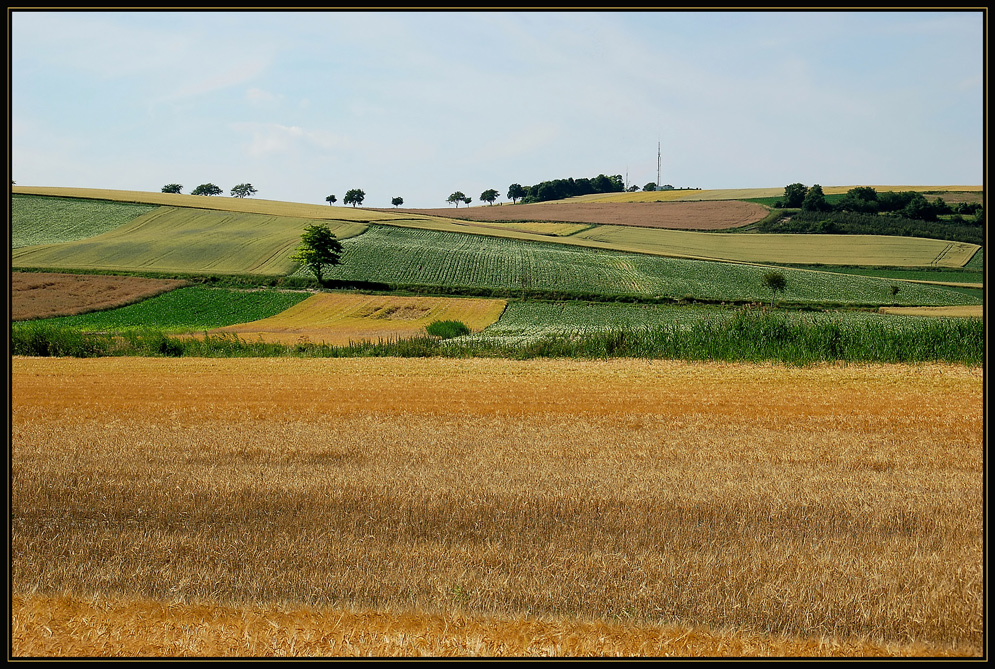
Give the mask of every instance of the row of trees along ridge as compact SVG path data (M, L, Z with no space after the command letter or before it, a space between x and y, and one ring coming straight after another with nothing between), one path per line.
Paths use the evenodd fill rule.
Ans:
M193 195L199 195L208 196L221 195L224 191L219 187L212 183L206 183L198 186L190 193ZM242 183L233 187L230 192L231 196L241 198L251 196L258 192L250 183ZM161 192L165 193L182 194L183 185L176 183L170 183L162 187Z

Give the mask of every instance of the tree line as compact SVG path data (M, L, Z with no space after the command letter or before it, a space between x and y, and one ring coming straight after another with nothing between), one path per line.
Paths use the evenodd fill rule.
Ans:
M965 222L974 222L980 224L983 220L983 206L979 203L960 203L954 206L948 205L940 196L930 201L919 191L887 191L879 193L872 187L862 186L849 189L846 194L832 202L826 197L821 186L816 184L809 188L799 182L785 186L784 197L774 204L774 208L799 208L803 211L818 212L843 212L867 214L895 214L912 220L933 221L944 215L956 215L964 217Z
M764 221L757 228L762 232L817 233L832 234L878 234L923 237L984 245L984 211L981 203L959 203L952 206L939 197L931 200L918 191L887 191L879 193L872 187L863 186L852 188L841 196L826 197L820 185L816 184L809 188L798 182L785 187L784 196L772 206L777 209L792 210L790 215Z
M510 186L507 197L515 203L519 198L524 203L540 202L596 193L625 192L625 185L621 175L606 176L604 173L592 178L572 178L543 181L533 185L525 187L517 183Z
M212 183L206 183L197 186L191 193L192 195L213 196L222 194L224 190ZM241 198L251 196L258 192L250 183L242 183L233 187L230 192L230 196ZM182 194L183 185L176 183L171 183L163 186L161 192L165 193Z

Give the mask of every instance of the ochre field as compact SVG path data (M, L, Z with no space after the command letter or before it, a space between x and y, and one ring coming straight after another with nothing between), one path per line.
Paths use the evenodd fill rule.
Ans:
M311 342L335 345L347 345L351 342L401 339L425 335L427 326L435 321L460 321L476 333L497 321L506 307L507 300L466 298L376 296L348 293L319 293L270 318L213 330L208 334L231 333L247 341L293 343L306 340Z
M982 656L984 648L984 471L983 368L945 365L866 365L797 367L634 360L369 359L14 358L11 373L10 546L11 656L278 656L366 655L509 656Z

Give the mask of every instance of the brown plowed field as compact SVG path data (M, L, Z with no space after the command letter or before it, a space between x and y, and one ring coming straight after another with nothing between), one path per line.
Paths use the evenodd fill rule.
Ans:
M15 321L73 315L123 306L167 292L187 284L182 280L164 280L134 277L116 276L13 272L11 276L11 318Z
M720 230L740 227L759 221L767 215L768 209L760 204L740 201L704 201L698 202L595 203L550 203L523 205L482 206L465 208L421 209L407 209L402 212L473 221L497 222L504 221L541 221L616 225L685 230ZM384 210L397 213L396 209Z

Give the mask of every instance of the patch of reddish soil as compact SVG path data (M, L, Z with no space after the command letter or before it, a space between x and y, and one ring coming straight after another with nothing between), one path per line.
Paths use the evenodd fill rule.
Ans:
M420 209L380 209L394 213L404 212L473 221L500 222L561 222L632 226L684 230L720 230L740 227L759 221L767 215L768 209L760 204L733 200L719 201L624 203L550 203L519 205L480 206L464 208Z
M187 284L184 280L151 279L136 277L23 272L11 272L11 319L16 321L72 315L123 306L164 293Z

